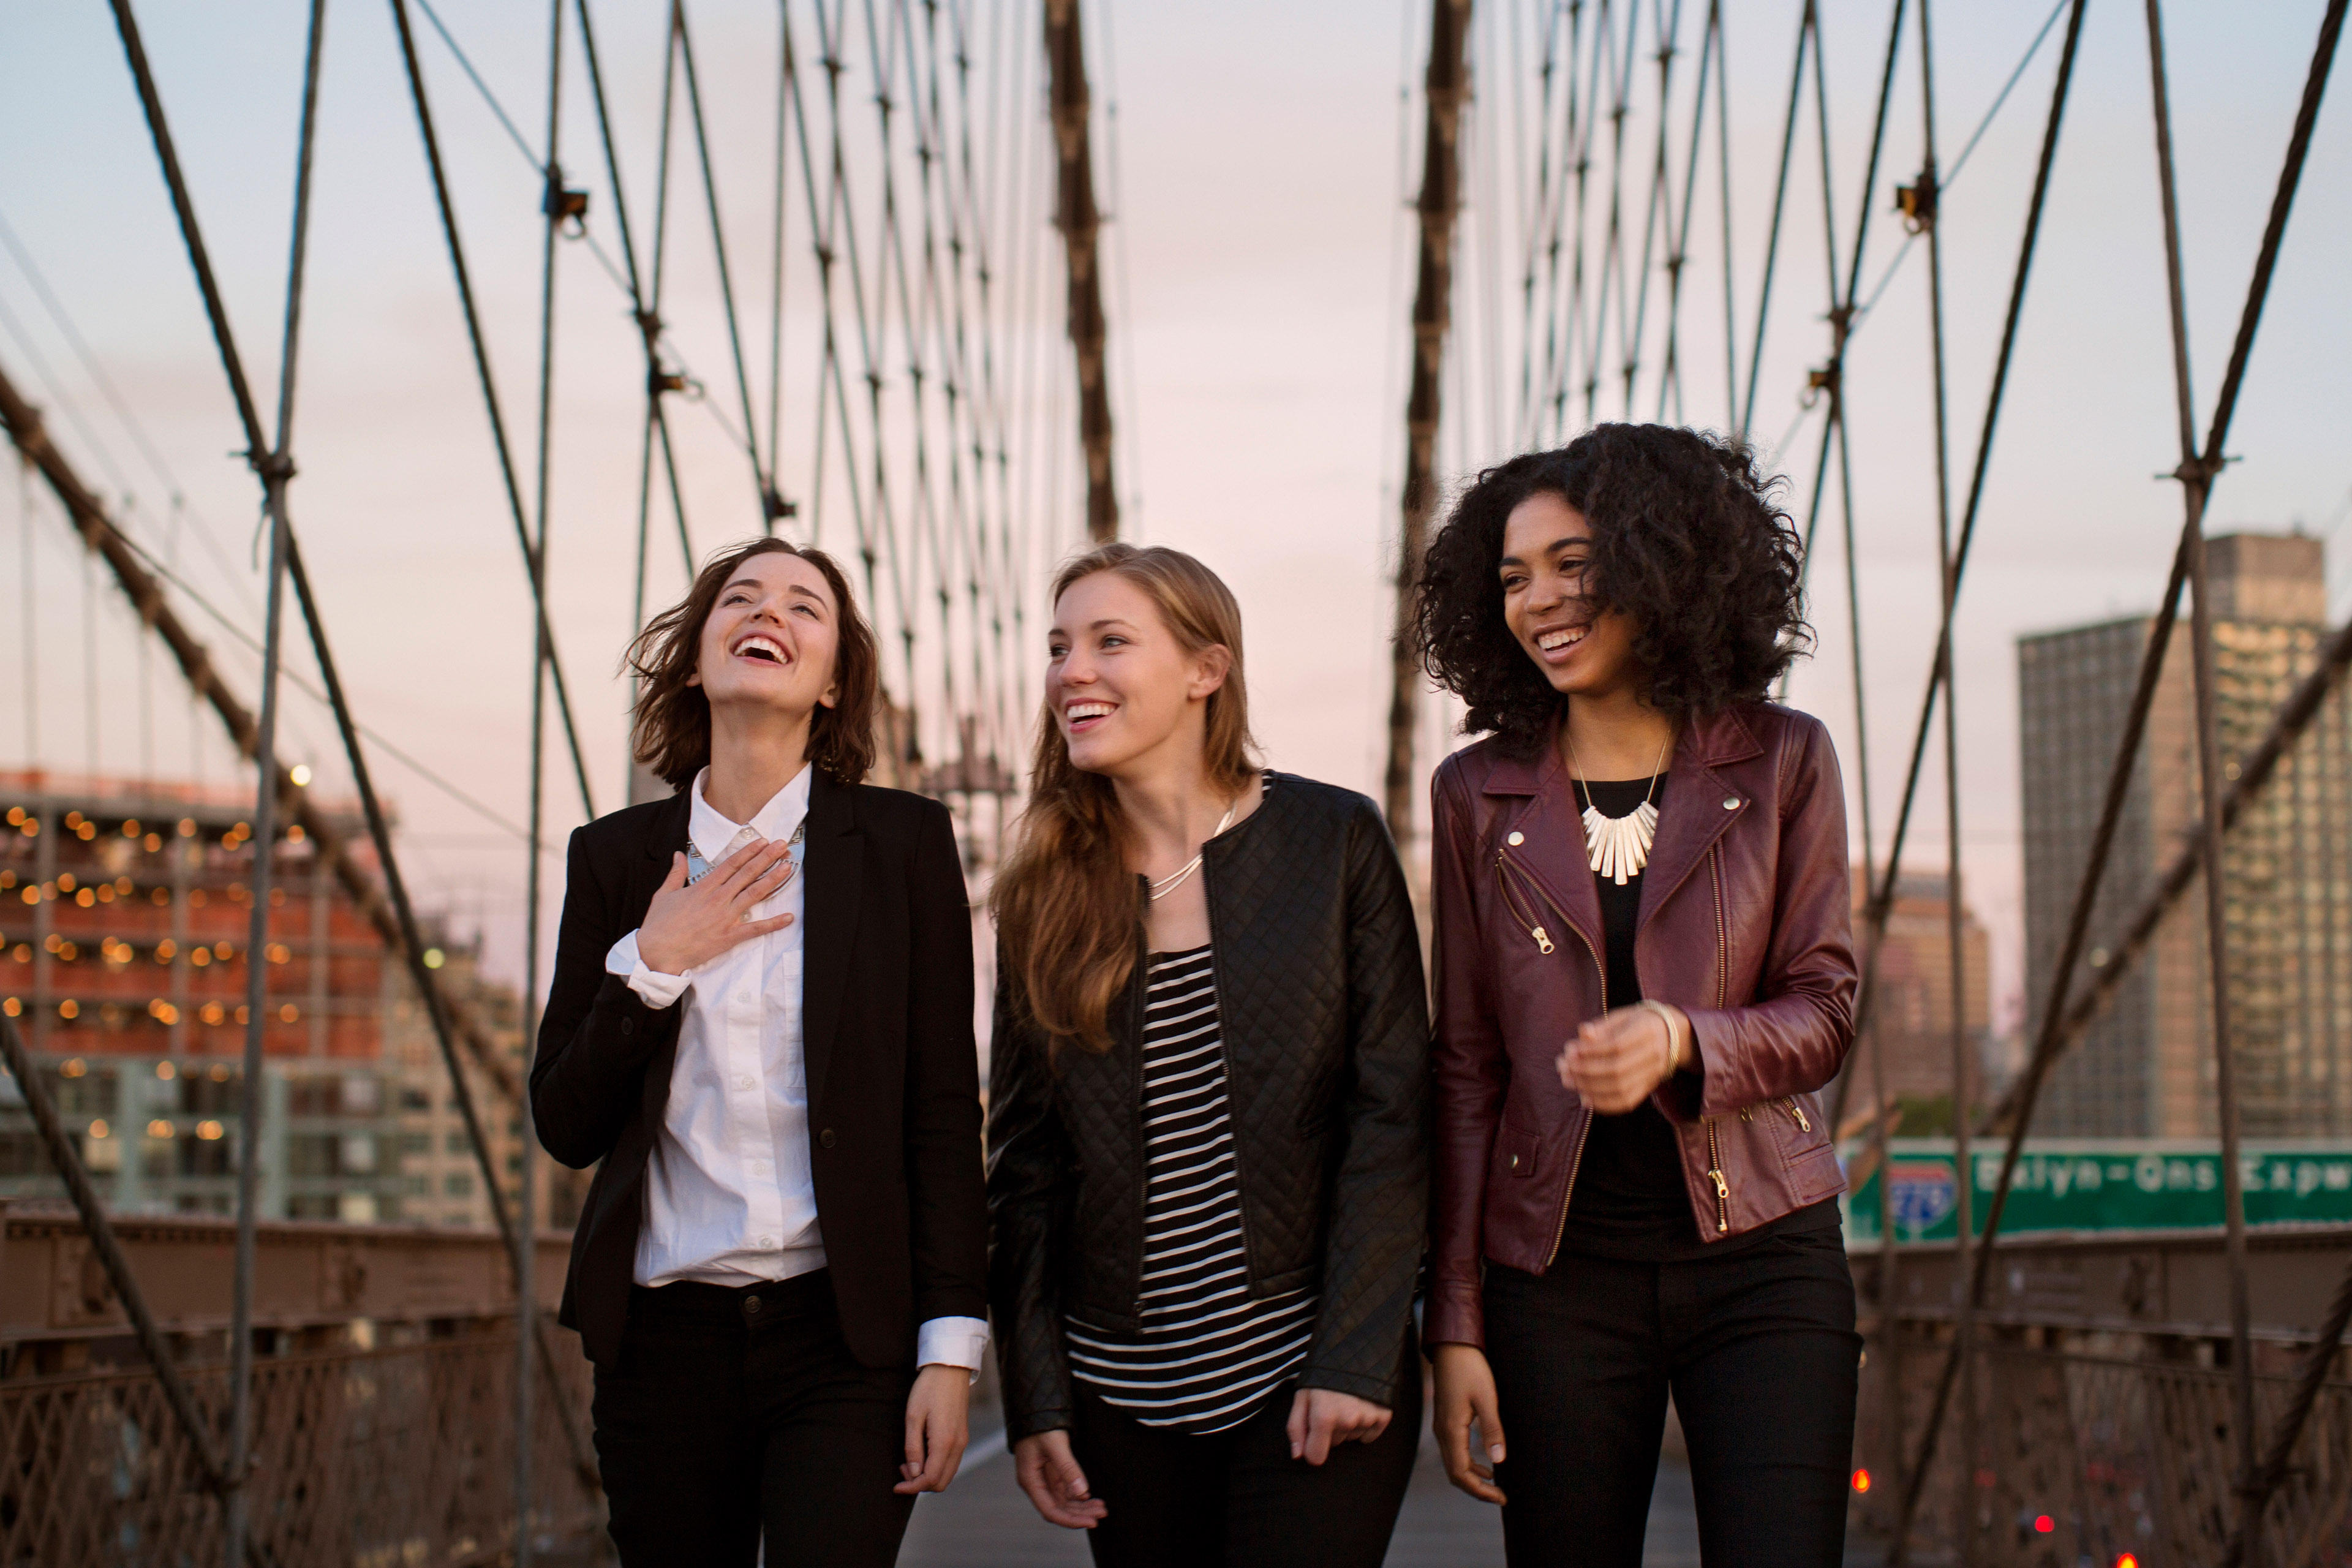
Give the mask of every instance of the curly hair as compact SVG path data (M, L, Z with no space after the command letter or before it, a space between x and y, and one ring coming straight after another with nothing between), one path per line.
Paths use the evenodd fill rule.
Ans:
M1542 745L1561 700L1507 626L1498 572L1507 518L1531 495L1554 493L1584 515L1593 536L1585 581L1596 610L1622 610L1635 625L1633 657L1647 675L1651 705L1671 713L1715 711L1737 701L1759 700L1811 641L1803 616L1800 538L1774 495L1784 479L1761 474L1749 447L1736 438L1671 426L1617 423L1596 426L1563 447L1521 455L1484 471L1458 500L1425 551L1416 580L1407 632L1431 678L1468 704L1462 732L1492 731L1506 752L1528 755Z

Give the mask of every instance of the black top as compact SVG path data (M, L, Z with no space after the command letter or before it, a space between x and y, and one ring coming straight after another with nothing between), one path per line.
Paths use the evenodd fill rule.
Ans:
M811 1167L826 1260L848 1349L864 1365L911 1363L919 1323L940 1317L984 1314L986 1257L969 903L950 816L937 801L885 788L839 785L820 771L812 783L803 859L806 921L803 1023ZM688 797L682 794L603 816L572 834L556 968L529 1080L537 1131L550 1154L572 1168L598 1167L576 1229L559 1321L580 1331L587 1355L601 1366L616 1365L628 1311L648 1155L665 1112L685 1001L655 1010L604 966L611 945L641 924L653 895L688 843Z
M1701 1239L1686 1185L1675 1128L1650 1100L1627 1113L1594 1116L1573 1182L1561 1250L1636 1262L1679 1262L1742 1250L1777 1234L1838 1223L1835 1200L1801 1209L1743 1235L1711 1243ZM1633 956L1643 878L1634 874L1623 886L1595 873L1603 925L1603 963L1608 1004L1612 1011L1636 1005L1643 996ZM1580 811L1588 804L1612 818L1631 815L1645 800L1662 803L1670 779L1661 774L1654 779L1576 782ZM1677 1072L1683 1103L1697 1103L1701 1094L1696 1072Z

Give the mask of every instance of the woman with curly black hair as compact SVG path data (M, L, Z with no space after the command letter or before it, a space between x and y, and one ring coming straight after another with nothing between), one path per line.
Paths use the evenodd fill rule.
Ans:
M1796 537L1743 444L1660 426L1602 425L1561 449L1519 456L1479 476L1425 552L1413 623L1425 668L1469 705L1465 730L1490 733L1446 760L1433 780L1436 1126L1426 1339L1435 1366L1434 1430L1454 1484L1502 1508L1511 1563L1638 1564L1670 1393L1688 1445L1705 1562L1831 1565L1841 1560L1860 1341L1835 1198L1844 1185L1818 1099L1846 1054L1854 987L1843 784L1821 724L1764 699L1805 644Z

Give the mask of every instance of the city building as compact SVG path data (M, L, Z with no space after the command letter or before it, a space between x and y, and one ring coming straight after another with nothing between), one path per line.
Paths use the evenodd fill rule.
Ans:
M2250 1137L2342 1137L2352 1132L2352 700L2340 685L2229 838L2223 859L2229 973L2242 1131ZM2038 1028L2150 627L2145 616L2029 637L2019 640L2029 1033ZM2148 957L2052 1076L2034 1129L2046 1136L2210 1137L2218 1133L2204 895L2193 889L2160 930ZM2240 533L2210 540L2219 735L2225 772L2266 732L2279 706L2314 666L2326 628L2325 561L2320 541L2297 535ZM2185 605L2158 686L2089 938L2084 964L2103 967L2121 931L2200 818L2192 657Z
M1895 1100L1930 1100L1952 1093L1952 972L1948 925L1949 879L1944 873L1900 872L1878 961L1871 1024L1884 1055L1885 1093ZM1998 1088L1992 1054L1989 935L1963 898L1962 910L1962 1019L1976 1070L1974 1095L1980 1101ZM1868 1056L1858 1052L1853 1059L1857 1105L1866 1104L1877 1087ZM1865 868L1856 866L1853 875L1854 921L1859 932L1870 893Z
M242 1107L253 858L249 795L171 784L0 773L0 1010L15 1022L109 1204L120 1213L234 1213ZM425 1011L382 937L297 825L285 828L273 868L262 1097L260 1213L269 1218L489 1225L490 1206ZM502 1052L509 1082L522 1070L521 1008L510 989L481 982L470 953L452 948L427 956ZM61 1193L15 1082L0 1076L0 1197ZM520 1170L516 1110L488 1072L477 1063L467 1069L499 1169L510 1179ZM571 1218L570 1185L543 1183L542 1217ZM337 825L365 852L356 810Z

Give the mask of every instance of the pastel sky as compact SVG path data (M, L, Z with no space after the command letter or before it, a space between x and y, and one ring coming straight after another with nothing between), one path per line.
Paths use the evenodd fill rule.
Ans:
M1193 550L1228 577L1244 605L1256 731L1274 764L1373 791L1381 770L1391 568L1426 0L1090 0L1120 488L1133 536ZM331 6L296 451L295 515L362 721L488 809L488 816L384 756L415 886L518 974L523 849L508 826L525 813L529 602L385 5ZM2021 987L2014 638L2021 633L2145 610L2159 590L2179 515L2175 426L2143 6L2092 5L1958 622L1963 870L1995 941L2003 1017ZM0 1L0 215L137 420L130 433L15 255L0 246L0 366L46 405L68 452L230 621L257 628L256 487L107 8ZM1848 366L1873 801L1884 837L1932 647L1937 573L1925 259L1885 209L1922 154L1916 32L1903 55L1864 286L1895 268ZM190 721L185 693L31 483L1 486L0 766L236 778L220 736ZM626 689L614 676L634 595L643 369L625 297L580 242L561 247L551 597L600 810L622 799ZM2304 528L2328 537L2334 613L2352 601L2352 455L2344 439L2352 342L2341 259L2352 244L2352 122L2334 101L2324 110L2214 500L2214 527ZM146 38L258 396L273 405L306 5L148 0ZM2168 22L2200 433L2226 359L2322 11L2321 0L2174 7ZM1538 4L1481 5L1454 368L1441 456L1450 482L1513 447ZM1945 198L1943 251L1954 505L1965 495L2064 24L2036 53ZM419 16L420 37L508 417L529 489L541 279L537 176ZM1021 465L1039 476L1018 497L1030 598L1075 532L1073 427L1054 330L1061 274L1041 187L998 200L1001 286L1032 289L1034 331L1004 339ZM729 245L755 346L766 334L778 36L774 5L706 0L691 7ZM720 422L739 423L701 190L681 153L674 186L672 327L708 393L677 414L680 466L698 551L757 529L746 465ZM1801 126L1753 421L1805 515L1818 430L1799 398L1827 342L1818 145L1810 101ZM1742 378L1748 374L1798 0L1746 0L1728 8L1732 270ZM1948 1L1936 14L1937 113L1947 171L2051 15L2049 0ZM1888 12L1885 0L1826 0L1822 8L1839 252L1850 247ZM604 0L595 8L639 243L648 218L664 6ZM1727 426L1717 163L1706 149L1680 326L1684 419ZM449 0L438 11L534 147L545 138L545 9ZM1821 649L1789 694L1832 725L1858 793L1849 621L1832 495L1816 564ZM965 0L977 80L1034 142L1034 0ZM592 193L589 234L618 256L575 38L562 123L565 163ZM797 184L787 203L786 361L802 365L822 330ZM289 693L286 746L333 792L345 778L324 709ZM809 493L814 377L787 378L783 489ZM919 17L920 6L858 0L845 12L849 91L871 54L866 16ZM1909 859L1941 867L1943 798L1932 759ZM552 854L581 813L564 765L549 768ZM257 661L184 599L243 691ZM1654 86L1627 121L1629 172L1653 154ZM1674 101L1686 106L1703 6L1687 0ZM660 604L680 582L675 538L657 538L648 591ZM1660 317L1652 319L1636 416L1654 416ZM185 492L176 514L142 439ZM824 543L850 544L836 497Z

